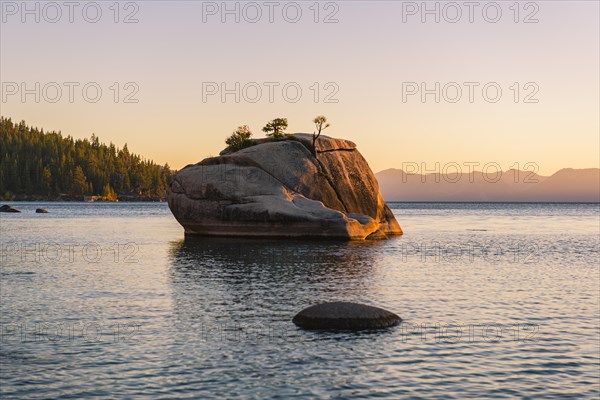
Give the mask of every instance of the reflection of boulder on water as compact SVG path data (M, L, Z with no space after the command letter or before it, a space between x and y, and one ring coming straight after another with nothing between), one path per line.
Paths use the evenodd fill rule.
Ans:
M361 242L331 242L247 239L231 238L186 237L183 241L174 242L171 249L172 263L170 274L176 311L186 313L185 318L221 318L252 319L258 315L277 321L288 321L301 308L318 302L339 300L354 301L364 301L370 292L370 288L375 270L374 266L377 249L390 242L373 241Z

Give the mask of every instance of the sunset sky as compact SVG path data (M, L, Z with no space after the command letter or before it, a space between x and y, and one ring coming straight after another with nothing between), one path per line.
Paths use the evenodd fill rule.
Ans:
M95 6L82 1L72 11L58 3L60 9L44 8L44 3L27 2L33 14L23 13L22 2L2 2L0 79L2 83L1 115L49 130L60 130L77 138L99 135L101 141L124 145L144 157L179 168L221 151L225 138L239 125L248 124L257 137L262 137L261 126L274 117L288 117L290 132L313 132L312 118L323 113L333 125L324 134L354 140L374 171L401 167L403 162L424 162L433 169L435 163L496 162L505 169L531 162L538 164L540 173L548 175L563 167L582 168L599 167L599 35L599 1L560 1L498 2L502 15L497 18L495 5L478 1L469 23L469 10L461 0L455 8L428 1L431 10L438 6L440 21L436 23L434 14L421 14L421 2L369 1L309 2L274 2L272 23L269 19L269 7L260 1L252 4L228 2L230 9L239 8L239 23L234 14L222 14L222 2L165 1L121 2L117 16L113 1L97 2L103 14L97 18ZM434 95L406 94L424 82L429 90L440 82L440 101L436 104ZM221 93L210 95L206 90L219 88L222 82L232 91L222 103ZM102 88L102 96L93 104L94 86ZM469 102L469 87L463 82L472 82L473 102ZM240 82L239 103L235 98L235 82ZM32 92L22 99L23 82ZM462 97L455 103L456 87L462 89ZM35 83L40 82L39 103L36 99ZM498 87L503 91L497 102L493 102ZM90 87L86 101L81 87ZM73 89L73 102L69 102L69 84ZM62 96L57 99L56 86L62 87ZM481 89L488 83L487 101ZM273 87L273 102L269 102L269 87ZM257 99L256 86L262 89L262 97ZM124 102L127 95L138 103ZM39 22L35 22L37 3Z

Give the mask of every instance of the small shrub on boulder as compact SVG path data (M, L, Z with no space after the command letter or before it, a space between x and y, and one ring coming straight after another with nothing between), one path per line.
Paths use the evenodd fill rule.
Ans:
M244 148L251 146L255 144L253 140L251 139L252 133L247 125L244 125L239 127L234 131L232 135L226 139L226 143L232 151L238 151Z

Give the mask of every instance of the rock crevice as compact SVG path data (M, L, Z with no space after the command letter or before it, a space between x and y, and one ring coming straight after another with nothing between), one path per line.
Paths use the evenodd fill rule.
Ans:
M337 149L321 150L317 150L317 152L318 154L332 152L336 152L343 151L352 152L357 151L356 149L352 149L340 148L342 149Z

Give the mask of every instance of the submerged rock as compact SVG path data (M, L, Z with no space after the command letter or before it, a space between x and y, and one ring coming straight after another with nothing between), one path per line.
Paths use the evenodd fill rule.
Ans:
M376 179L366 161L350 141L321 136L317 143L317 158L312 153L312 134L297 134L282 140L257 140L255 145L236 152L226 149L217 157L208 158L194 165L189 165L177 173L170 187L168 195L168 203L172 212L188 234L227 236L281 237L325 237L347 239L384 238L391 235L400 235L402 231L392 212L384 202Z
M38 213L48 213L48 210L41 208L37 208L35 212Z
M13 213L20 213L21 211L12 207L13 206L7 205L2 205L0 208L0 212Z
M307 329L320 330L353 330L380 329L389 327L397 324L402 321L399 316L391 312L380 308L357 303L345 302L332 302L315 305L307 308L299 312L293 319L293 323L300 327Z

